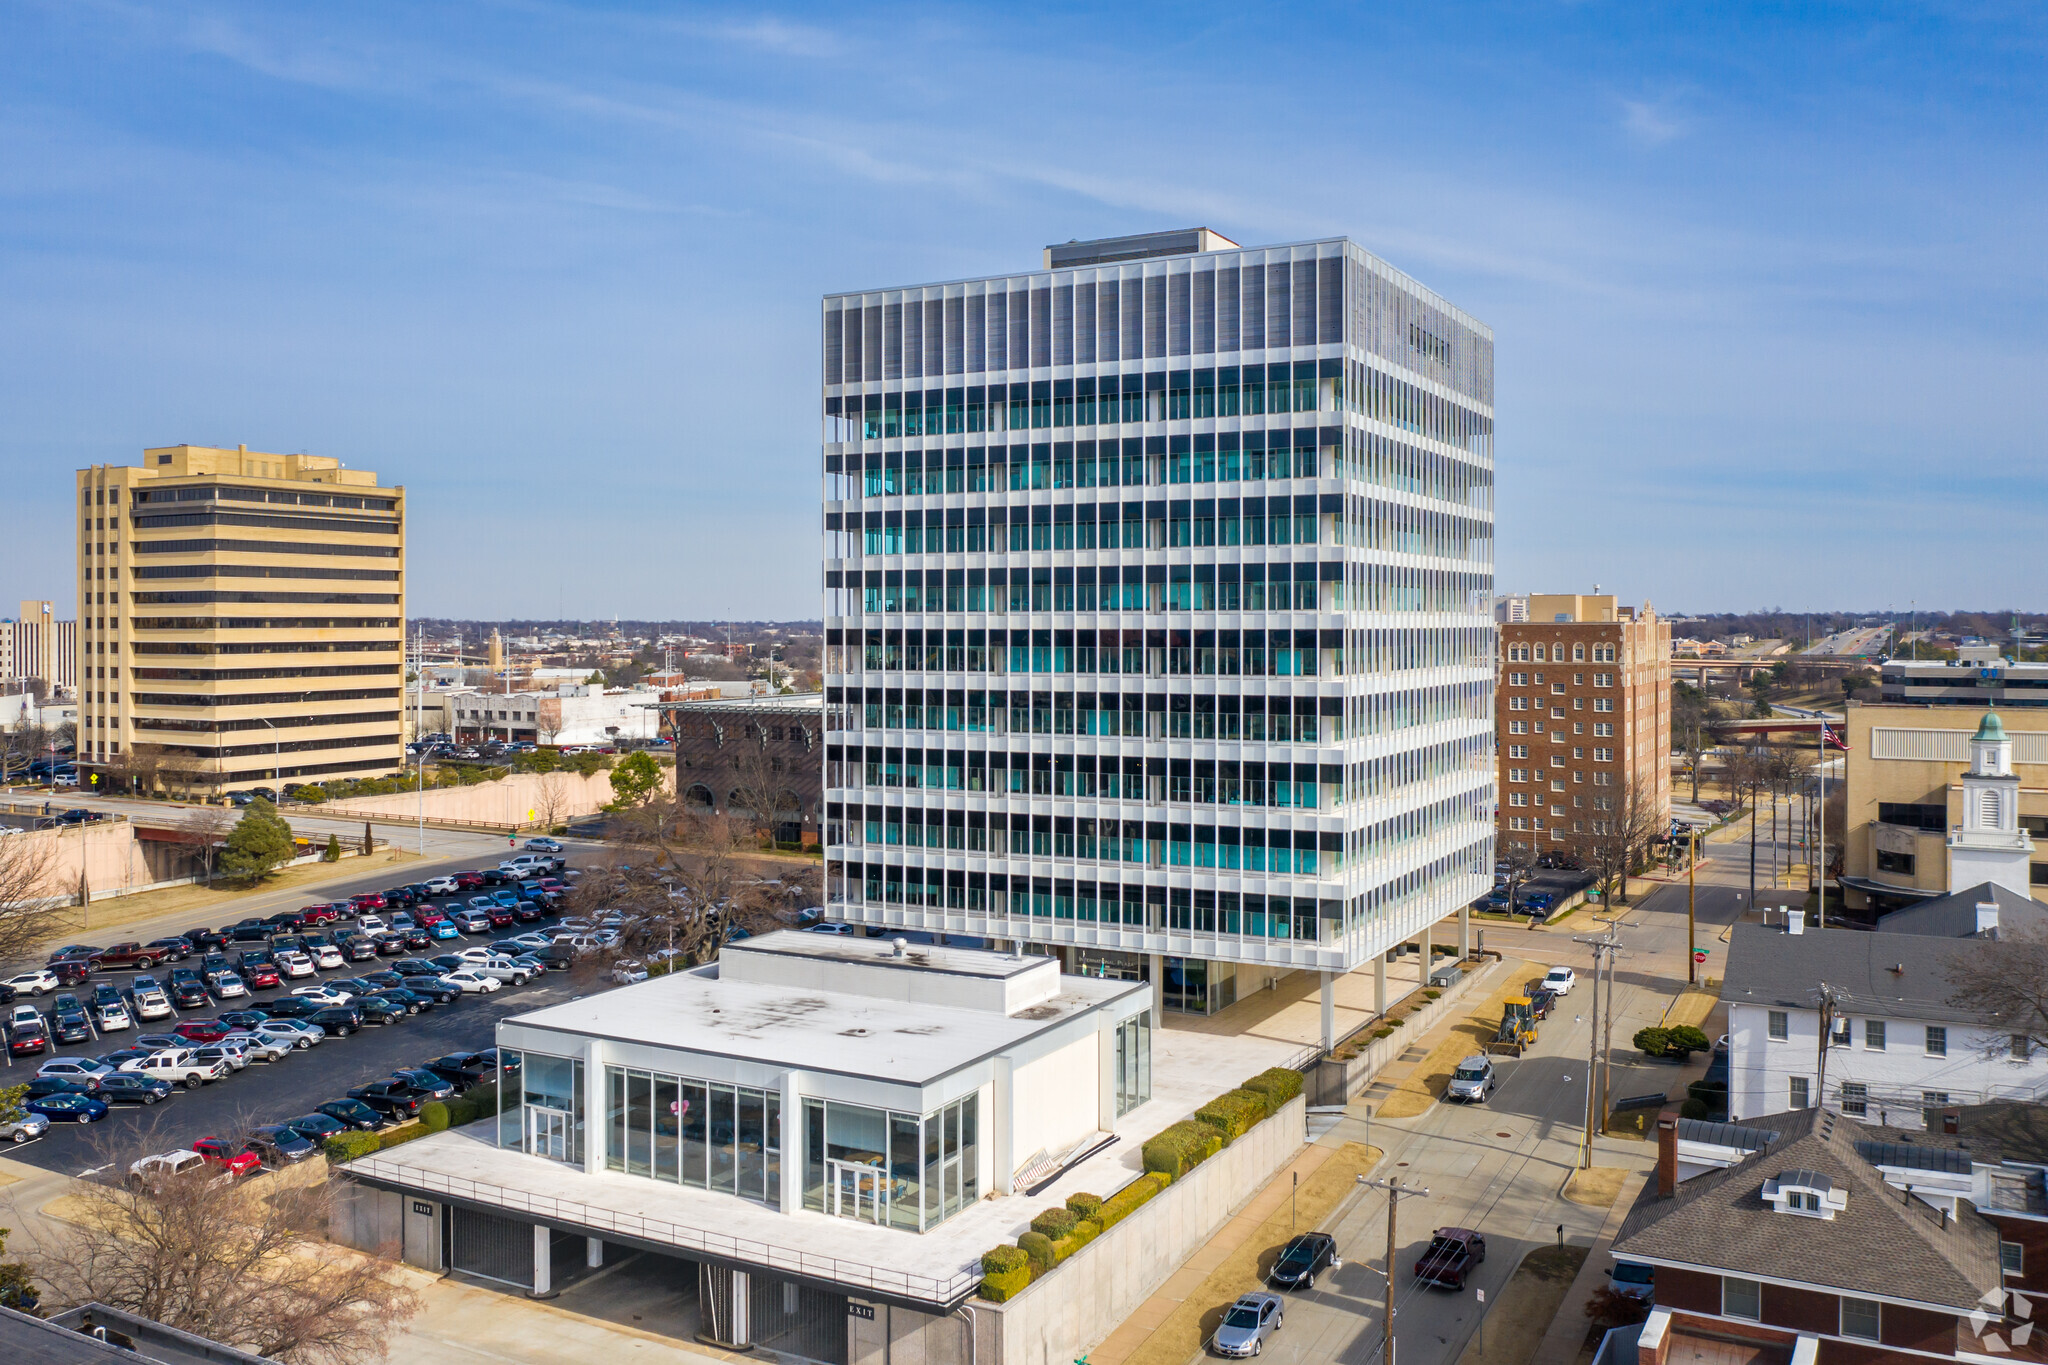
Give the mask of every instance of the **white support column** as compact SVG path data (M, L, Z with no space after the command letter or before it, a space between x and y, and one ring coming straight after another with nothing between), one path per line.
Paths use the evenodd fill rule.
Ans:
M1377 1014L1384 1015L1388 1004L1387 991L1386 961L1384 952L1375 955L1374 972L1375 1009Z
M1420 961L1419 980L1426 986L1429 974L1433 967L1433 923L1427 923L1423 926L1420 936Z
M601 1267L604 1262L604 1241L598 1237L586 1237L586 1263L588 1267L593 1269Z
M1154 1027L1160 1027L1163 1021L1163 994L1165 970L1165 956L1153 953L1149 958L1149 967L1151 991L1153 1022Z
M1103 1024L1098 1026L1097 1035L1098 1082L1097 1091L1098 1129L1104 1132L1114 1132L1116 1122L1116 1039L1118 1024Z
M1471 958L1471 925L1470 918L1471 908L1468 904L1461 907L1459 913L1459 954L1461 961Z
M780 1172L779 1208L783 1214L793 1214L801 1210L804 1151L803 1108L803 1073L792 1070L783 1074L781 1087L780 1142L782 1156Z
M1325 969L1321 972L1320 993L1321 1045L1323 1052L1328 1053L1335 1047L1335 1002L1334 985L1337 973Z
M586 1045L583 1108L584 1170L591 1174L601 1173L607 1168L605 1147L609 1134L603 1041L591 1038Z
M999 1194L1013 1193L1012 1180L1016 1164L1014 1145L1013 1076L1010 1059L1005 1055L994 1059L992 1070L993 1130L991 1144L994 1158L993 1187Z
M532 1297L543 1298L551 1295L551 1262L552 1232L546 1225L535 1224L533 1228L534 1245L533 1250L533 1278Z

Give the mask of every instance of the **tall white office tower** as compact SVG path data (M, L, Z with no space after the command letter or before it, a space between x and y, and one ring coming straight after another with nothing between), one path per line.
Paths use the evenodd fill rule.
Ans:
M1348 972L1456 911L1491 887L1493 802L1492 337L1488 329L1345 238L1252 250L1203 229L1049 246L1041 271L826 297L823 302L826 859L832 914L854 924L970 935L1064 956L1069 970L1154 980L1163 1008L1211 1012L1290 971Z

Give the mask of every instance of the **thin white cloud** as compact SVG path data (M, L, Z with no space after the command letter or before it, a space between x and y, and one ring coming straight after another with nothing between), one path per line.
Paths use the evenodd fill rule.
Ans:
M1660 104L1642 100L1622 99L1621 103L1621 125L1624 132L1631 140L1642 146L1653 147L1664 145L1683 135L1687 130L1684 124Z

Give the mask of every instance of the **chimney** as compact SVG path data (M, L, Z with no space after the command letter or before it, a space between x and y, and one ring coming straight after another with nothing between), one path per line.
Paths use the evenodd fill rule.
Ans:
M1795 935L1802 935L1805 930L1805 910L1786 910L1786 917L1787 933Z
M1656 1172L1659 1198L1674 1197L1678 1183L1677 1168L1677 1110L1665 1110L1659 1114L1657 1121L1657 1157Z
M1976 918L1976 934L1981 935L1988 933L1995 934L1999 926L1999 907L1996 900L1979 901L1975 906Z
M1960 1109L1951 1107L1941 1110L1941 1132L1946 1135L1959 1135L1961 1119Z

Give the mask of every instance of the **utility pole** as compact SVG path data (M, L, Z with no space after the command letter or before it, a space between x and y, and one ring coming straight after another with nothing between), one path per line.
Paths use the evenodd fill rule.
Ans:
M1700 832L1695 828L1690 831L1690 854L1688 872L1687 960L1689 985L1697 985L1696 940L1696 870L1699 857Z
M1397 1236L1396 1231L1398 1204L1404 1198L1428 1197L1430 1192L1426 1187L1401 1187L1399 1177L1372 1179L1361 1176L1356 1179L1361 1186L1385 1191L1388 1197L1384 1300L1383 1304L1384 1318L1382 1365L1395 1365L1395 1344L1394 1329Z
M1817 983L1814 994L1819 1007L1819 1035L1817 1047L1816 1091L1810 1100L1815 1107L1822 1107L1825 1090L1825 1076L1827 1052L1830 1045L1833 1024L1849 1001L1849 992L1824 982Z
M1598 938L1575 936L1574 941L1586 945L1594 955L1592 974L1592 1027L1590 1031L1584 1140L1582 1144L1579 1164L1581 1169L1591 1169L1594 1135L1598 1128L1606 1083L1600 1075L1603 1043L1611 1028L1611 961L1621 951L1613 921L1608 921L1606 933ZM1610 987L1604 1010L1600 993L1602 966L1608 967Z

